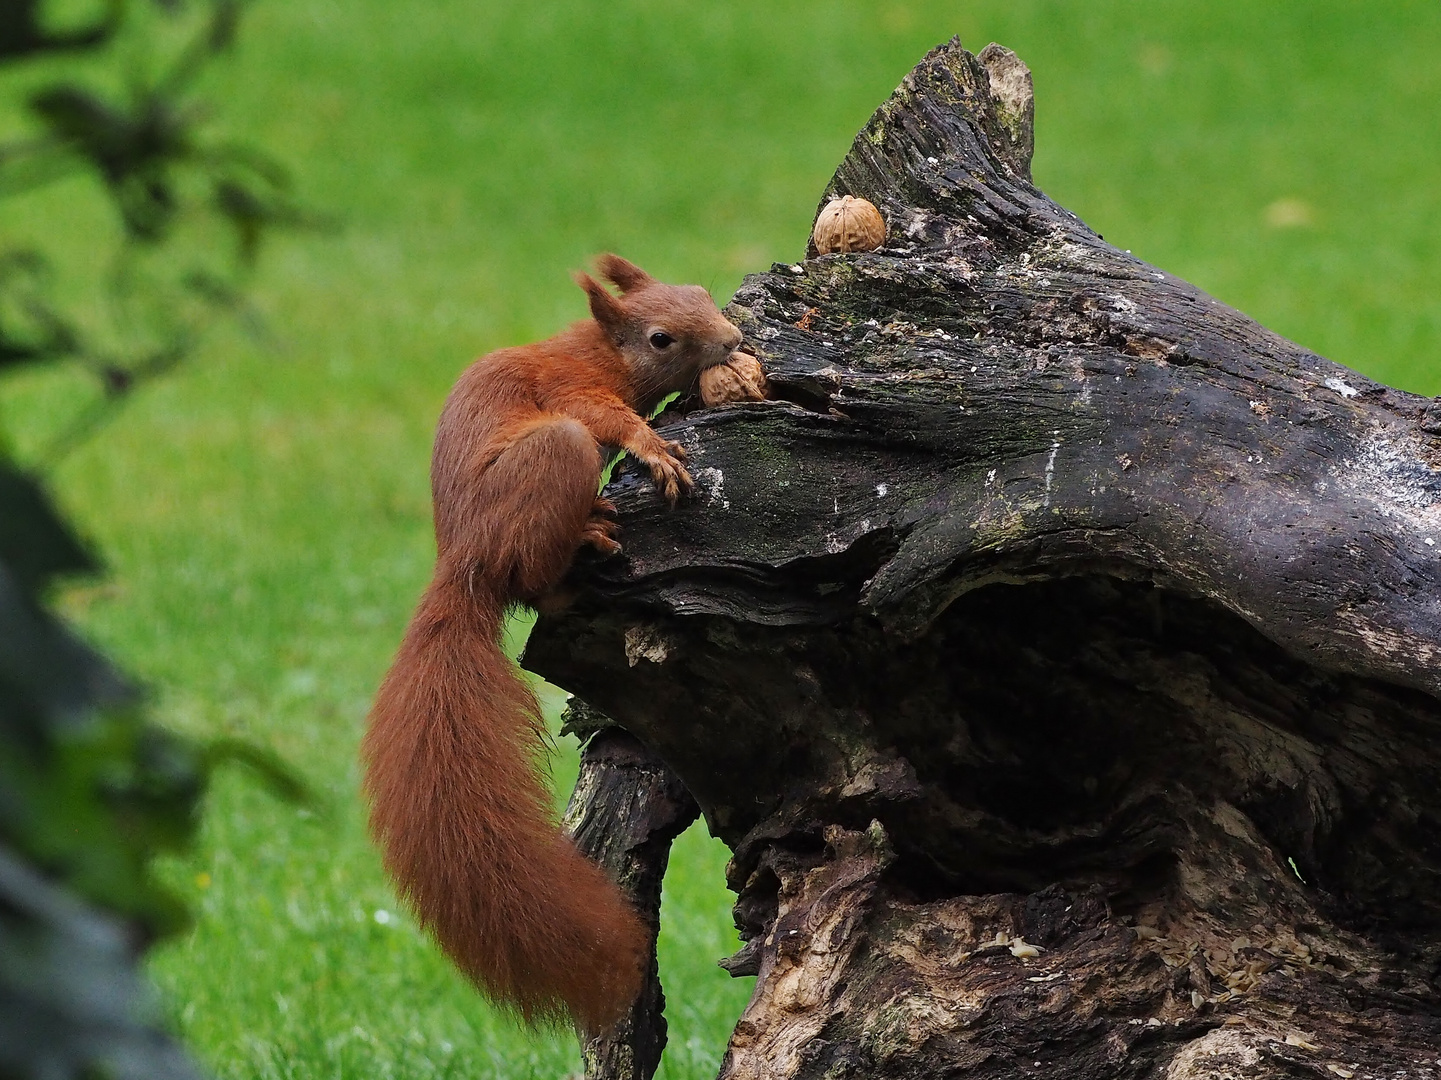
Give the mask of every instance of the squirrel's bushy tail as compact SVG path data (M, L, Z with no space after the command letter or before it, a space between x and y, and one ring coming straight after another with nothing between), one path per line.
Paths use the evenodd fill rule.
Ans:
M598 1031L623 1015L636 995L648 946L648 932L614 884L559 831L540 767L546 740L536 699L500 646L507 596L465 561L442 558L373 706L362 748L373 830L401 895L454 962L488 994L532 1023L572 1018L583 1030Z

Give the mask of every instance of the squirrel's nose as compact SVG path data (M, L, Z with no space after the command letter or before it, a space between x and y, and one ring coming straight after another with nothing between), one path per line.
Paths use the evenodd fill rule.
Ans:
M743 340L743 335L739 329L731 326L732 333L727 348L732 350L740 345Z

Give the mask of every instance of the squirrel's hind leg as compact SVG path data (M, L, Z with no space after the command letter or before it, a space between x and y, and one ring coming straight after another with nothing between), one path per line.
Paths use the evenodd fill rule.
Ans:
M502 585L507 596L527 602L553 588L566 574L579 544L588 537L602 464L597 442L583 425L566 417L548 416L527 425L495 459L481 478L480 502L487 508L482 518L487 536L477 537L478 572Z

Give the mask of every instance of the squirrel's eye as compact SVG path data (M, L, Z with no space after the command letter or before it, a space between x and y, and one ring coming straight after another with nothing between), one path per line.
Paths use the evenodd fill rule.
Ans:
M658 350L664 350L674 343L675 339L667 333L660 331L656 331L651 334L649 338L650 345Z

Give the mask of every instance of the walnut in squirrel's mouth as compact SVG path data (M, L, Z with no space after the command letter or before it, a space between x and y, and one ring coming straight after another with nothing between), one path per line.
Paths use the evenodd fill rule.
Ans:
M738 350L732 352L725 362L705 368L701 372L699 378L700 397L703 405L709 407L733 402L765 400L768 396L769 386L759 361L749 353Z

